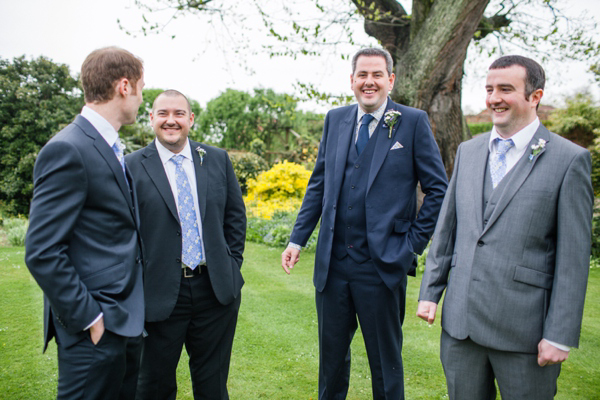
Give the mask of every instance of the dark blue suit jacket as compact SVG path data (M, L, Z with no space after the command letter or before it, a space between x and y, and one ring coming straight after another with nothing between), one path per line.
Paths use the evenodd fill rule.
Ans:
M177 208L166 173L154 141L146 147L128 155L126 159L127 165L133 175L136 189L139 194L139 207L141 219L141 234L145 248L145 282L146 320L150 322L166 320L171 314L177 301L181 282L181 255L182 251L181 230ZM246 222L245 209L241 191L232 166L226 151L218 148L190 141L196 174L199 207L202 220L203 240L206 253L206 260L210 281L218 301L222 304L230 304L238 297L244 282L240 270L242 265L245 242ZM202 162L195 148L202 147L207 152Z
M367 237L370 254L383 281L392 290L398 287L414 264L416 253L422 253L426 246L434 229L447 185L447 179L439 151L431 131L427 114L423 111L397 104L388 99L386 110L397 110L402 114L392 131L392 135L389 139L389 128L384 126L383 118L379 123L371 139L376 141L368 182L366 198ZM327 114L317 159L290 241L304 246L321 217L321 224L315 260L314 281L317 290L322 291L326 284L331 256L336 210L346 164L350 142L354 140L358 105L353 105L332 110ZM417 183L420 183L425 198L417 216ZM398 141L400 148L391 150Z
M83 330L103 311L105 329L123 336L133 337L142 334L144 317L141 252L137 228L139 220L132 196L120 164L111 148L87 119L78 115L74 121L49 141L39 153L34 170L34 191L30 212L30 223L26 238L26 264L45 294L44 324L45 328L45 346L56 333L63 346L68 347L90 335Z

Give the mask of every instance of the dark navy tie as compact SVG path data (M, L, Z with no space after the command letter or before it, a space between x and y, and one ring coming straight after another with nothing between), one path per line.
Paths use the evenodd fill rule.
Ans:
M356 143L356 149L359 156L366 146L369 140L369 131L368 127L370 123L374 118L372 114L365 114L363 116Z

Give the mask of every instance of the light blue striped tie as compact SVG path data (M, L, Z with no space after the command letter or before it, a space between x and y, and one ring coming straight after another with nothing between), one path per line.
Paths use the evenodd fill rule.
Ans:
M170 160L176 165L176 181L178 201L178 210L182 231L182 259L184 264L192 269L196 267L202 259L202 242L199 233L197 216L190 186L189 181L182 165L184 158L182 155L175 155Z
M491 153L489 161L491 177L492 177L493 189L497 186L506 174L507 165L506 160L506 153L514 146L514 142L510 139L504 140L496 137L496 151Z

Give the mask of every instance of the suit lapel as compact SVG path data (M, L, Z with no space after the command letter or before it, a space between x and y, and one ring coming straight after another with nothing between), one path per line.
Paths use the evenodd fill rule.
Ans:
M550 138L548 130L541 124L540 125L526 149L524 154L513 168L512 174L508 177L509 180L491 216L487 225L482 234L488 230L498 218L504 210L520 188L533 169L536 163L546 150L545 146L535 157L530 160L529 156L531 153L531 145L537 143L541 139L545 140L548 145Z
M341 187L342 181L344 176L350 143L353 141L356 125L356 121L358 106L357 104L339 124L337 128L337 142L334 177L334 193L336 197L336 203Z
M104 159L113 173L120 189L125 198L133 217L135 218L133 207L133 202L123 169L113 150L89 121L80 115L78 115L75 120L76 124L81 127L85 134L94 140L94 146L96 149Z
M466 157L463 168L469 175L466 180L473 183L473 194L483 194L486 169L489 156L489 141L490 133L488 133L483 136L478 145L470 154L466 154L462 157ZM477 226L480 232L483 228L483 196L473 195L473 203Z
M191 148L194 167L195 168L197 192L201 219L204 220L205 218L207 194L208 183L208 175L207 171L210 167L210 161L207 153L204 157L203 161L201 163L200 157L196 149L201 147L200 143L190 141Z
M145 157L142 161L142 165L153 182L168 208L171 213L178 222L179 218L174 197L163 165L159 155L154 141L144 149L143 156Z
M392 129L392 138L389 137L389 127L384 127L385 112L392 109L397 110L398 106L390 100L388 99L384 113L373 134L376 140L375 147L370 169L366 193L368 193L373 182L385 160L394 141L399 132L399 128L402 123L402 116L399 117Z

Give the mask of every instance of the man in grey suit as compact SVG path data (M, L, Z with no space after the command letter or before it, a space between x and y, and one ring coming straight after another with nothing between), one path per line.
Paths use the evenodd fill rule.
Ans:
M129 399L134 396L139 360L139 339L143 330L144 312L141 255L136 200L129 174L124 165L122 147L117 133L122 125L133 123L142 100L142 89L144 85L142 61L127 51L113 46L93 51L83 63L81 75L86 105L74 121L50 140L39 153L34 167L34 192L30 212L30 222L25 245L25 261L31 273L44 292L45 350L51 338L55 336L58 350L58 399Z
M492 131L461 144L457 152L454 171L442 208L427 261L421 287L417 315L431 324L435 318L437 305L446 289L443 306L441 358L446 376L450 399L496 399L495 378L503 399L550 399L554 397L561 363L567 359L570 348L578 346L589 266L593 193L590 180L591 162L588 151L549 131L539 121L535 112L543 94L545 75L541 66L531 59L519 56L504 56L490 66L486 84L487 96L486 103L494 124Z
M244 282L240 271L245 243L246 219L242 194L229 157L224 150L191 141L187 137L195 119L187 98L177 90L166 90L155 99L150 117L156 138L152 143L126 157L127 165L131 170L139 196L140 230L146 253L144 281L146 308L146 330L148 334L144 339L137 393L137 400L158 400L175 399L177 391L176 369L184 343L190 358L189 365L195 399L228 399L227 382L232 348L241 298L241 289Z

